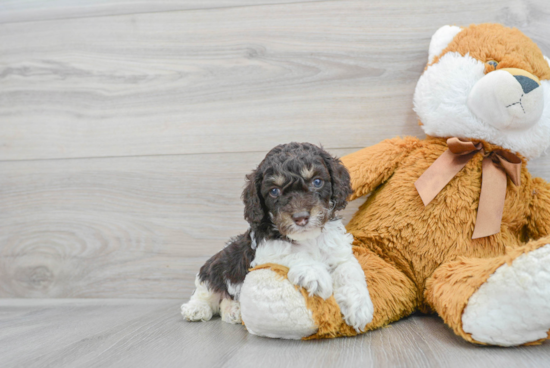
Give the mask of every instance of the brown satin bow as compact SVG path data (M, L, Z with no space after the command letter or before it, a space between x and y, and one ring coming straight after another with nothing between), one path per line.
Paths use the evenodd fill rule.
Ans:
M472 239L482 238L500 232L507 182L506 175L508 175L516 186L520 186L521 159L512 153L502 150L497 150L490 152L485 152L481 143L475 143L454 137L447 140L448 149L425 171L415 183L418 193L426 207L447 184L470 160L476 153L481 152L484 157L482 164L482 183L476 223Z

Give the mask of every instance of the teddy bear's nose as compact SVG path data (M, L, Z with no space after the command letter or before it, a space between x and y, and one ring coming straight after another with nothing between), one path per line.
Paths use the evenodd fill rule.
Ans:
M294 213L292 216L293 219L297 226L303 226L307 225L310 215L310 213L305 211L302 212Z
M520 84L524 93L527 94L536 88L540 85L534 80L528 77L521 75L514 75L514 77Z

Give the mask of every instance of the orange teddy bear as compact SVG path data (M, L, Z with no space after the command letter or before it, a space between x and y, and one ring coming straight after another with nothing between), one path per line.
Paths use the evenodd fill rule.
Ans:
M390 139L341 158L350 173L354 192L351 199L371 194L346 227L354 237L354 254L363 268L374 309L373 320L365 326L365 331L381 327L419 310L426 313L435 312L460 336L473 343L507 346L538 343L548 338L550 327L550 184L539 178L532 178L526 167L527 160L541 155L550 143L550 62L533 42L518 30L495 24L483 24L466 27L444 26L435 33L430 44L428 65L418 83L414 98L415 110L428 137L424 139L410 137ZM300 326L304 339L357 335L356 331L344 322L334 298L310 297L300 288L289 288L285 267L274 265L259 265L245 278L241 306L243 323L254 333L275 337L297 336L292 326ZM273 333L264 333L285 318L300 318ZM265 290L271 291L269 308L261 308ZM269 313L278 308L281 313Z

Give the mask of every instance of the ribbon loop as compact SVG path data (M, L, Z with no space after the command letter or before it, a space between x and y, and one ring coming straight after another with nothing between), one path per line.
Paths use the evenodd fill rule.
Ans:
M522 162L519 157L509 152L500 150L495 152L501 166L512 181L516 186L521 185L521 166Z
M502 219L507 183L506 176L508 175L516 186L520 186L521 158L507 151L501 150L485 152L481 143L474 144L473 142L454 137L447 140L448 149L423 173L414 184L425 206L429 204L437 195L471 159L478 152L483 154L484 158L482 164L482 183L476 223L472 239L493 235L499 232Z
M473 142L455 137L447 139L447 144L449 149L452 153L462 155L471 153L475 151L479 151L483 149L483 147L481 143L474 144Z

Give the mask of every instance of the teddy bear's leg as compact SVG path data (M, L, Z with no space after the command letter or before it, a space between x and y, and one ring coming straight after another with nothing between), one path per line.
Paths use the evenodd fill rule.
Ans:
M550 326L550 254L550 237L546 237L517 248L508 248L506 254L492 258L462 258L440 266L427 282L425 295L428 302L457 334L471 342L494 345L507 346L539 343L548 338Z
M365 273L367 284L374 308L373 321L366 326L366 331L377 329L390 323L398 320L410 314L416 310L418 303L418 291L416 285L402 272L390 264L368 249L361 246L354 246L353 251L355 256L359 262ZM360 241L356 239L355 244L360 245Z
M358 334L353 327L346 325L334 296L324 300L318 296L310 297L305 289L292 285L286 277L288 268L277 265L263 265L257 267L247 275L240 294L241 311L243 323L252 334L271 337L293 339L307 339L330 338L340 336L352 336ZM354 253L365 273L367 285L374 308L373 321L366 325L363 332L378 328L409 314L415 310L418 298L417 289L411 280L401 272L367 249L354 246Z

